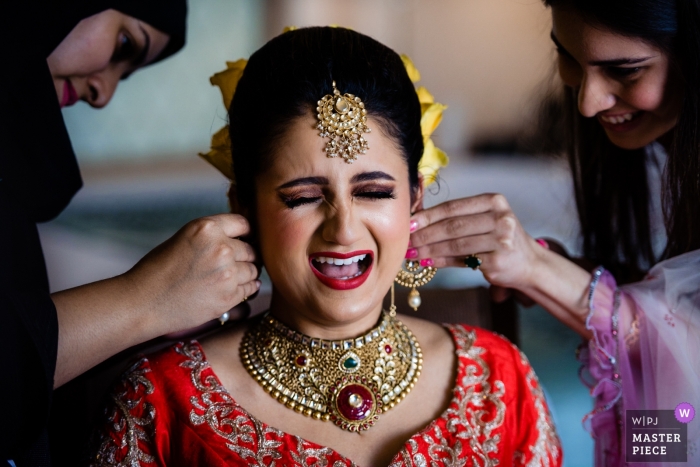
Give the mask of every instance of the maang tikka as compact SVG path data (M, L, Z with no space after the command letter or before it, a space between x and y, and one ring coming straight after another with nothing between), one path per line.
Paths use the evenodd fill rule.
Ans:
M334 157L341 156L347 163L351 163L357 159L359 154L365 154L369 147L367 142L361 134L372 131L367 125L367 112L364 104L360 98L349 93L341 94L333 80L333 95L327 94L317 102L317 116L319 123L316 128L320 131L320 137L331 139L326 143L325 151L328 157Z

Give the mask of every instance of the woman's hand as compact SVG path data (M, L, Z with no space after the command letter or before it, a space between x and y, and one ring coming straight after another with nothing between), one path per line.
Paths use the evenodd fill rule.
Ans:
M252 246L236 238L250 233L250 226L243 216L232 214L221 214L191 221L171 238L153 250L128 272L119 276L52 294L59 320L59 340L55 382L57 387L120 351L161 335L195 327L218 317L258 291L260 284Z
M465 267L464 257L475 254L482 262L480 269L486 279L493 285L505 288L526 289L533 279L536 263L540 260L541 246L525 232L504 196L499 194L484 194L476 196L449 201L428 209L417 212L412 219L411 245L407 257L412 256L421 260L422 265L432 265L436 267Z
M447 267L465 267L464 258L470 255L477 255L482 261L480 268L486 280L492 284L492 296L498 301L505 300L515 289L517 298L523 301L533 300L541 305L570 328L587 338L591 335L585 327L585 321L588 311L587 293L590 276L589 272L563 256L541 246L525 232L504 196L497 194L485 194L451 201L416 213L412 219L411 243L406 257L420 259L423 266Z
M171 238L154 249L125 274L143 298L144 302L150 303L151 319L167 321L168 329L164 332L172 332L196 326L218 317L255 293L259 289L258 271L254 264L255 256L252 246L236 238L250 234L250 225L244 217L234 214L223 214L190 221Z

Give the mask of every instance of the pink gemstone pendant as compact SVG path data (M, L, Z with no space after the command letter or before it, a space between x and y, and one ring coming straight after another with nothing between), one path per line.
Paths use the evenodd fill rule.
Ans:
M332 397L334 401L331 418L337 426L345 430L354 432L367 430L378 420L378 416L381 412L381 400L377 391L363 379L356 377L344 378L331 388Z

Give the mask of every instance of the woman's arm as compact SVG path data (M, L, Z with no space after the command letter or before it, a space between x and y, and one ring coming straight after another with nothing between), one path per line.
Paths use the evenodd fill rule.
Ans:
M247 244L235 238L249 233L249 223L240 215L224 214L192 221L171 238L152 251L128 272L116 277L52 294L52 298L57 309L59 328L58 351L54 387L58 387L104 360L124 349L167 333L194 327L216 318L256 292L259 287L253 249Z
M518 290L538 303L569 327L586 338L591 336L584 326L588 310L588 287L590 283L590 273L573 262L541 246L525 232L504 196L497 194L485 194L446 202L431 208L417 212L412 219L415 223L414 231L411 236L412 253L419 259L430 258L435 267L464 267L464 258L475 253L482 261L480 269L491 285Z

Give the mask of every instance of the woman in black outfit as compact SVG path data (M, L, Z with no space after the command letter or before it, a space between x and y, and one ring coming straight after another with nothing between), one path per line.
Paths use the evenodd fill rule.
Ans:
M110 2L94 1L4 2L0 7L0 31L3 69L0 73L0 353L6 357L0 384L3 407L0 419L0 466L11 460L17 465L50 465L46 429L54 389L121 350L163 334L196 326L223 314L259 288L251 247L234 238L247 233L248 223L240 216L224 215L195 220L121 276L51 295L36 224L56 218L83 184L59 108L83 100L94 107L107 105L119 80L139 68L177 52L185 43L186 0L131 0Z

